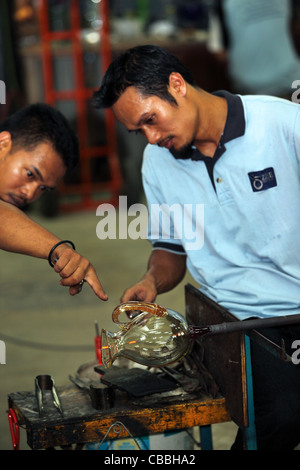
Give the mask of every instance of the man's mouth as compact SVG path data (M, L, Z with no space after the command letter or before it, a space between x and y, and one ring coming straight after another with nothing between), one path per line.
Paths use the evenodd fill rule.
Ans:
M8 198L7 202L19 208L22 208L26 206L26 202L23 198L11 193L9 195L8 193Z
M164 147L168 149L170 149L172 147L173 141L173 137L171 136L172 137L168 137L160 141L158 144L159 147Z

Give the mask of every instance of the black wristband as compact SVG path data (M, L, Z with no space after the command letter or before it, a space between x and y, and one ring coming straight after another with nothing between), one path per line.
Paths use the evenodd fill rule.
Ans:
M51 260L52 255L55 249L60 245L66 243L70 244L72 247L74 251L75 249L75 247L72 241L66 240L62 240L53 246L50 251L48 257L48 261L51 267L54 267L54 265Z

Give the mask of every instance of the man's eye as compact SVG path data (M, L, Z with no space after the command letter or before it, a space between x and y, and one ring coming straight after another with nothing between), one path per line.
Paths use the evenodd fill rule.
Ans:
M27 175L28 177L32 177L33 175L33 173L29 170L27 170Z

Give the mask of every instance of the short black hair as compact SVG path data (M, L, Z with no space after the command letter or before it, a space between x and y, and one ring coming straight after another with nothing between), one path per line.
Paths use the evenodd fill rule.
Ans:
M7 131L11 134L12 142L12 149L21 148L31 150L41 143L46 142L50 143L55 151L58 153L67 169L72 169L79 163L79 147L78 140L68 121L60 111L44 103L35 103L27 106L19 110L0 123L0 132Z
M109 108L114 104L126 89L127 87L134 86L145 96L149 96L154 95L172 103L177 104L175 100L168 90L170 73L175 72L180 73L186 82L195 87L197 86L191 73L181 62L178 58L173 55L168 51L158 46L152 45L144 45L131 48L119 55L109 66L102 80L99 90L93 93L93 105L97 108Z

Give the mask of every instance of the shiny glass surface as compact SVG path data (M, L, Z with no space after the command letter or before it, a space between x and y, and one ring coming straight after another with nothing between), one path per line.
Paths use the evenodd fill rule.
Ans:
M126 304L121 304L113 313L113 321L119 324L121 331L113 333L103 329L101 335L101 356L102 362L105 367L110 367L117 357L122 356L146 366L163 366L175 362L189 352L192 341L189 332L189 327L184 317L179 313L169 309L165 309L156 304L152 304L139 302L131 302ZM124 312L133 313L135 318L125 323L119 323L118 318L119 314Z

